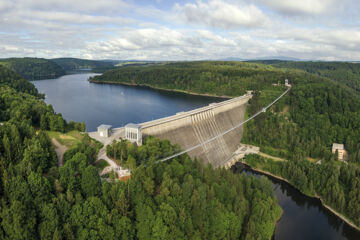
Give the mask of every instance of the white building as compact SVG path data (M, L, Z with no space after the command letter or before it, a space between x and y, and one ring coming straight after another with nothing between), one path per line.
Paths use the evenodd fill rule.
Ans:
M107 125L103 124L101 125L97 128L99 136L102 137L106 137L106 138L110 136L112 131L112 127L111 125Z
M289 80L287 79L285 79L285 86L290 87L292 85L289 84Z
M128 141L137 143L138 146L141 146L142 144L142 140L141 125L132 123L130 123L125 126L125 139L130 140Z
M338 160L345 160L347 155L347 153L344 147L344 144L333 143L332 148L332 153L335 154L337 150L338 152Z

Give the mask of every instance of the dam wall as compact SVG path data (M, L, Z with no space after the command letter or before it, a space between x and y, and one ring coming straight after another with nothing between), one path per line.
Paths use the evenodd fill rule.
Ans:
M168 139L171 143L180 145L183 150L190 148L207 140L233 127L244 120L245 112L248 101L253 95L246 94L246 95L238 97L218 103L213 103L208 106L185 112L181 112L175 115L147 122L141 124L143 136L151 135L163 139ZM231 158L233 154L239 147L243 132L242 126L204 145L193 150L188 153L192 158L196 158L204 164L210 163L215 167L225 166Z

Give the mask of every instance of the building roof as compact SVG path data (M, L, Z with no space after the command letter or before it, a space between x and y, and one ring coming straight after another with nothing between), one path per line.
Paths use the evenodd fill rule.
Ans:
M112 128L112 125L108 125L102 124L99 126L98 125L98 129L107 129L105 130L110 129Z
M344 150L344 144L333 143L333 144L332 148L338 150Z
M132 128L141 129L141 125L132 123L127 123L129 124L125 125L125 128Z

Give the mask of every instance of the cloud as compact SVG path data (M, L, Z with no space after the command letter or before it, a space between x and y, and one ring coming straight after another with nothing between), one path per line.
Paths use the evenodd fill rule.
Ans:
M174 8L180 18L187 23L224 29L240 28L245 27L260 27L264 26L270 22L270 21L259 8L254 5L244 4L236 4L218 0L212 0L205 2L200 0L195 3L187 3L183 5L176 4Z
M4 12L13 7L13 3L7 0L4 0L0 1L0 13L3 12Z
M133 7L131 4L126 2L122 0L75 0L50 0L46 1L42 0L17 0L15 5L19 8L31 10L48 11L56 11L84 13L100 13L109 15L110 14L121 14L127 11Z
M324 13L330 10L334 6L338 5L337 2L339 1L331 0L300 0L302 1L296 0L259 0L257 1L261 3L282 13L287 14L315 14L315 15Z
M84 14L65 12L54 12L34 11L30 12L26 11L22 11L18 13L22 18L29 19L35 19L39 20L48 21L60 22L70 24L126 24L135 23L135 20L128 19L120 17L97 16Z
M52 58L65 56L98 59L190 60L209 59L217 59L229 57L250 58L259 58L269 56L285 56L308 59L345 60L360 60L360 15L360 0L346 0L334 2L336 0L286 0L282 1L278 0L182 0L177 3L163 0L161 4L147 2L143 5L134 0L106 0L102 1L88 0L48 0L0 0L0 57L21 57L28 56Z
M173 60L196 59L215 58L222 48L226 54L230 51L224 49L230 49L236 45L234 41L230 40L206 30L196 30L192 31L186 30L172 30L168 28L161 28L157 29L149 28L147 29L135 29L120 33L115 37L106 41L100 41L89 43L87 49L91 56L101 56L104 58L111 56L123 59L129 59L140 58L138 59Z

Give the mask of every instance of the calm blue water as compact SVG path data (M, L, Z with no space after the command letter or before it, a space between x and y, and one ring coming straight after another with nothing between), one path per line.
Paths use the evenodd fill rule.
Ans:
M55 111L62 113L66 120L82 121L86 123L88 131L94 131L99 124L110 124L115 127L124 125L129 122L137 123L172 115L178 112L194 109L216 101L221 101L221 99L188 95L154 90L146 88L115 85L88 83L87 78L96 74L81 74L67 75L57 79L33 81L39 91L46 94L46 102L53 105ZM274 184L274 193L284 211L281 220L277 223L274 239L279 240L335 240L339 239L360 240L360 232L353 229L321 205L320 201L305 196L288 184L275 179L269 178ZM259 176L259 174L246 170L247 174Z
M159 118L176 114L178 112L190 110L207 105L210 103L221 101L219 98L205 97L149 89L149 88L115 85L89 83L86 79L97 74L91 73L81 74L66 75L57 79L41 80L33 82L40 92L46 94L45 102L49 104L52 104L56 112L61 113L66 120L71 120L85 122L87 127L87 131L95 131L97 126L101 124L109 124L118 127L122 126L130 122L139 123Z

